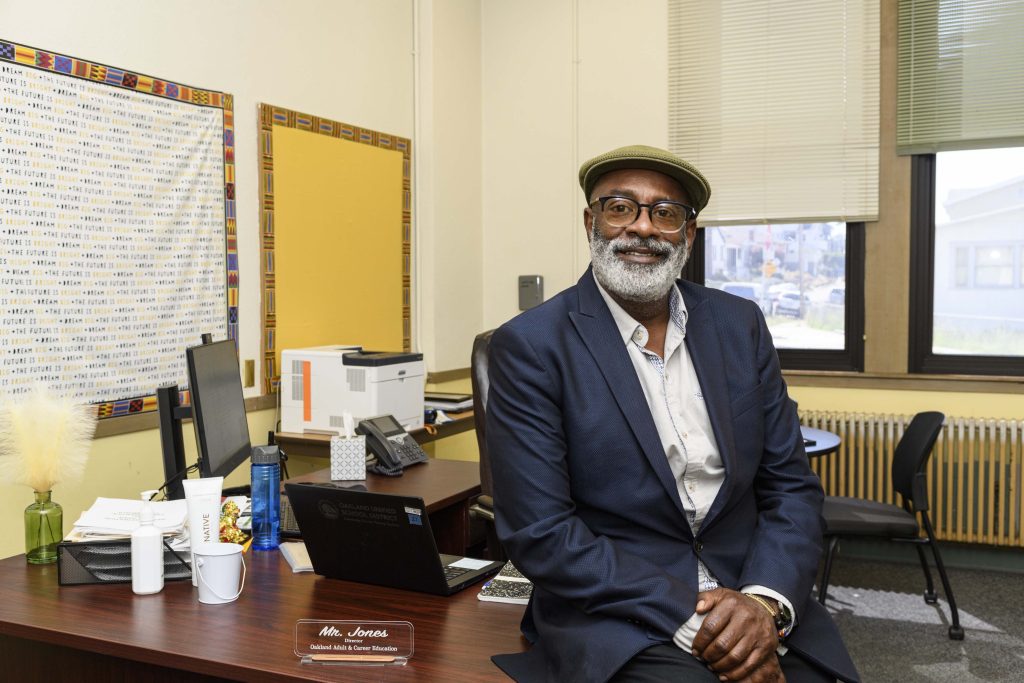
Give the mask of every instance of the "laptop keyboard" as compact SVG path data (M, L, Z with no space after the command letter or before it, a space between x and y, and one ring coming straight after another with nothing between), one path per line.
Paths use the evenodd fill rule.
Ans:
M289 498L285 494L281 494L280 499L280 524L279 528L281 533L292 534L298 534L300 530L293 511Z
M468 572L469 569L460 567L446 566L444 569L445 577L446 581L450 582L454 579Z

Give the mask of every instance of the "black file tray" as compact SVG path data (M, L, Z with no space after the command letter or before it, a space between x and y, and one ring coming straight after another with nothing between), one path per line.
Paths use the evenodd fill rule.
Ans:
M131 579L131 540L114 541L62 542L58 544L58 585L79 585L105 583L129 583ZM164 580L169 581L191 579L191 568L184 554L173 551L165 539L164 544Z

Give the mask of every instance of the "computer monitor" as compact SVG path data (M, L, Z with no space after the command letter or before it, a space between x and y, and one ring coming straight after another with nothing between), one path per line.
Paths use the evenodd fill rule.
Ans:
M199 451L199 476L226 476L250 456L250 444L240 377L233 340L212 343L207 335L203 335L204 344L186 350L191 405L179 405L179 387L173 383L156 389L165 480L166 499L180 499L184 497L182 482L188 472L185 462L182 422L192 417Z
M200 345L186 350L193 421L199 452L200 477L226 476L251 456L251 447L238 362L234 341L229 339L224 341Z

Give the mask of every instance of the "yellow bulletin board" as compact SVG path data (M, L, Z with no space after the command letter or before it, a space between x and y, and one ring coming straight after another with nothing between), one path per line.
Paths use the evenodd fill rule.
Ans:
M280 354L283 349L333 344L358 344L370 350L393 351L410 350L410 235L411 209L409 140L268 105L261 105L262 256L264 387L268 393L277 391L280 375Z

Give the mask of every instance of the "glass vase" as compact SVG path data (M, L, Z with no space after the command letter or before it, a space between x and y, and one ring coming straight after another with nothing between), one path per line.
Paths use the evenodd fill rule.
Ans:
M27 562L33 564L49 564L57 561L57 544L63 539L63 512L61 506L51 500L51 491L39 492L34 492L35 502L27 507L24 512L26 552Z

